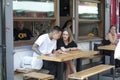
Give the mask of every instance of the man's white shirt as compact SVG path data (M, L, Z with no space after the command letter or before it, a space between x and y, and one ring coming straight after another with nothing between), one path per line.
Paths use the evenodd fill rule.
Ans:
M44 34L40 36L39 36L37 40L36 39L35 44L39 45L39 49L41 53L42 51L42 54L48 54L52 53L53 50L56 49L56 40L51 39L53 40L50 39L48 34Z

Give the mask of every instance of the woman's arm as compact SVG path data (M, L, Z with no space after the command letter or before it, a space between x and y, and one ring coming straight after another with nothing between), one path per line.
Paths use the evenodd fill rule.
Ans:
M71 51L72 50L78 50L78 47L73 47L68 49Z
M112 44L116 44L117 42L117 34L113 34L115 35L113 37L112 34L109 33L108 36L109 40L111 43Z
M71 47L67 48L61 47L62 52L63 51L67 51L78 50L78 48L76 47Z

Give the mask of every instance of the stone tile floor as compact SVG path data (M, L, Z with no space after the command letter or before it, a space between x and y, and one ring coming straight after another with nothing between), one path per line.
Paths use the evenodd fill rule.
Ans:
M99 80L113 80L113 78L109 76L104 76L104 74L106 74L110 73L110 69L109 71L104 72L100 74L99 75ZM15 73L14 76L14 80L23 80L23 73ZM98 75L94 75L96 76L93 76L87 79L90 80L98 80ZM119 75L119 77L115 78L115 80L120 80L120 75L120 69L116 71L119 71L116 73L119 73L119 74L116 75ZM89 65L85 65L82 67L83 69L91 67L91 64L87 64ZM43 70L43 73L47 73L47 72ZM94 64L92 64L92 66L96 65L96 63Z

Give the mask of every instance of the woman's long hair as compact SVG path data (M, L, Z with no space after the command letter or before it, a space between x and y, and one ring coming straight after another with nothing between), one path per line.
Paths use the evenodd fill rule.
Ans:
M69 36L68 39L68 43L72 42L74 38L73 39L73 35L72 32L70 28L66 28L62 31L65 32L63 31L67 31Z

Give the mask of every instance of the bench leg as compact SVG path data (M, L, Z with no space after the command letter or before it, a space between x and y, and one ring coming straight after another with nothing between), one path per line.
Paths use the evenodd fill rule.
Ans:
M23 76L23 80L26 80L26 78L27 77Z
M76 67L77 71L81 71L82 69L82 59L77 58L79 59L77 59L77 63Z
M100 80L100 76L99 78L100 74L99 73L97 78L99 79L96 80Z
M82 79L83 80L88 80L88 78L84 78L86 79ZM80 80L81 80L81 79L80 79Z
M113 80L115 80L115 75L116 71L115 73L115 68L112 68L113 70L112 69L113 73Z
M90 59L91 68L93 65L93 59Z

